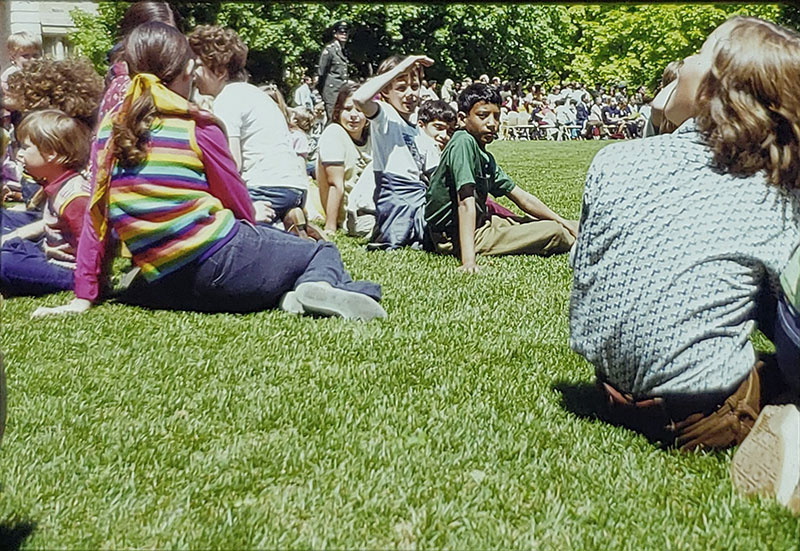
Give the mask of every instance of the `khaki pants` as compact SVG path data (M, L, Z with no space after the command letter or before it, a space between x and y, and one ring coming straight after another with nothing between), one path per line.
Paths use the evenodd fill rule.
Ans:
M475 248L477 254L492 256L527 254L543 256L568 252L575 239L563 226L552 220L539 220L529 217L504 218L497 216L493 216L475 231ZM431 233L435 251L441 254L457 254L458 244L444 234L435 234Z

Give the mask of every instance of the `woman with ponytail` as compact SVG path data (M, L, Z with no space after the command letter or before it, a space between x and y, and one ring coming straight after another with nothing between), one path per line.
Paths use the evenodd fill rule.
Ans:
M98 135L97 177L79 244L75 280L75 300L57 308L39 308L33 315L86 312L99 299L106 288L111 248L107 246L112 229L119 236L143 275L130 290L133 301L150 306L189 310L244 312L276 307L295 313L314 313L366 320L387 315L378 303L381 287L371 282L353 282L344 268L338 251L332 243L305 240L266 226L255 226L253 205L239 176L220 123L213 116L189 102L195 63L187 40L175 27L152 21L135 28L127 38L124 54L133 80L122 103L103 119Z

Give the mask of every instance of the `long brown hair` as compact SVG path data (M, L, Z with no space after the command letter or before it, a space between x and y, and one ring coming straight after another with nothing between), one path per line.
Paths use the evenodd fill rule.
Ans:
M696 122L698 130L703 134L714 154L714 163L720 170L739 175L752 175L764 169L769 184L791 189L800 188L800 96L797 79L800 74L800 35L770 22L750 17L734 17L726 22L731 28L727 38L719 40L709 73L699 85L697 97L698 107Z
M166 86L181 74L192 57L192 52L186 37L172 26L158 22L150 22L137 26L126 39L125 56L128 61L130 76L142 73L155 74ZM122 117L113 123L113 138L116 149L116 156L121 166L128 168L136 166L145 160L150 128L157 113L151 93L147 90L132 105L127 113L121 113Z

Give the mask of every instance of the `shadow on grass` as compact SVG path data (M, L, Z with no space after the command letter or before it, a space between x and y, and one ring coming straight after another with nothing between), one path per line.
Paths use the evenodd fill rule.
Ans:
M32 534L36 527L36 523L28 521L10 519L8 520L0 521L0 551L18 551L26 539Z
M650 432L646 429L640 430L631 425L636 425L635 420L632 424L633 419L629 418L627 423L622 421L619 417L612 416L609 411L605 394L594 383L578 383L559 381L551 387L561 394L561 406L567 411L582 419L618 427L624 428L642 436L651 444L664 450L669 447L663 434Z
M563 381L559 381L553 385L553 389L557 391L561 394L561 406L567 411L582 419L597 420L608 422L605 414L606 408L606 398L596 385L589 383L575 383Z

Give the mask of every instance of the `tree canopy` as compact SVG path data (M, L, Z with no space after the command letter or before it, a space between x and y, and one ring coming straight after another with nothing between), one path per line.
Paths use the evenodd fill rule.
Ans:
M426 53L437 62L425 72L432 79L475 77L482 74L528 83L576 80L589 84L626 82L630 88L642 85L653 89L667 63L696 51L713 28L733 14L754 15L794 27L800 19L797 8L775 4L639 4L548 5L542 4L352 4L235 2L213 3L182 1L171 2L179 17L182 30L187 31L198 24L215 23L235 29L250 48L248 67L254 82L273 81L284 87L296 85L303 73L314 73L322 46L331 39L331 24L340 19L348 20L352 29L347 49L354 76L370 77L382 59L392 54ZM100 2L97 15L72 11L78 28L71 36L72 42L103 72L106 54L116 39L116 29L128 3Z

